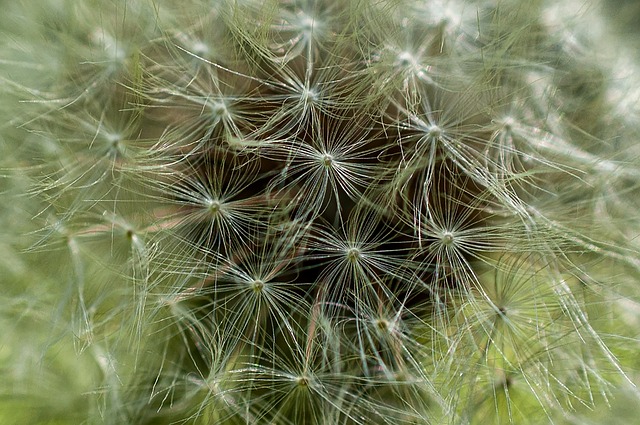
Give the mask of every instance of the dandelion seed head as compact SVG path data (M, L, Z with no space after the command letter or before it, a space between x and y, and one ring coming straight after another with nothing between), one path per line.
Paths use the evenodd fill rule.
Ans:
M421 64L419 57L412 53L408 51L401 51L396 57L394 64L395 67L401 70L402 74L407 75L412 75L421 79L430 80L426 74L424 72L430 68Z
M325 167L330 168L333 164L334 159L333 156L330 154L326 153L321 156L321 159L322 163Z
M309 103L313 103L317 101L318 100L318 96L317 91L313 88L304 87L301 93L301 97L305 102Z
M431 138L436 139L440 138L444 132L442 128L437 125L432 125L427 128L427 133Z
M413 54L407 51L403 51L397 56L397 60L396 62L397 66L402 67L417 67L419 64L418 60L413 56Z
M106 133L104 137L105 137L107 143L109 148L109 152L115 154L123 152L124 146L122 142L123 140L121 135L117 133Z
M555 420L579 405L589 407L625 378L627 343L637 337L627 326L636 322L633 302L617 290L638 280L619 270L614 289L596 279L619 261L637 270L633 194L637 188L637 155L626 139L637 134L637 95L634 58L610 64L591 59L602 51L574 30L580 21L565 22L563 13L581 2L570 0L567 6L458 0L336 1L329 0L203 1L193 15L184 7L131 0L124 11L113 2L88 2L76 9L68 0L54 2L66 20L42 26L65 54L29 48L28 33L19 39L21 54L33 57L14 65L17 55L0 60L12 103L29 122L23 127L41 143L0 143L11 152L2 173L3 191L15 164L28 163L38 187L29 192L35 214L61 217L39 229L68 256L64 306L54 316L72 318L73 333L103 367L105 357L135 373L125 382L99 379L77 394L91 394L97 384L109 404L95 413L124 412L113 423L137 423L153 416L161 422L311 424L520 423L531 405ZM49 63L59 64L60 72L40 85L37 75ZM139 369L123 349L128 341L145 358ZM33 74L22 84L16 66ZM35 102L12 102L17 92ZM584 267L584 285L573 282ZM119 394L132 395L122 407ZM96 219L104 209L112 219ZM505 398L510 411L501 418ZM580 113L592 126L574 119ZM15 120L6 125L10 139Z
M444 231L441 237L441 243L446 246L450 246L454 244L455 239L453 233L449 231Z
M304 375L300 376L297 376L295 379L295 384L300 388L305 388L309 386L310 382L310 380L308 376Z
M259 294L263 292L265 285L264 281L260 279L256 279L251 282L251 289L257 294Z
M314 31L314 28L316 28L318 24L316 19L313 17L306 14L302 13L299 18L298 24L301 31L308 34Z
M514 117L510 116L507 115L499 120L499 122L504 131L511 132L515 126L517 121Z
M214 102L210 102L209 107L213 116L216 117L223 117L228 115L228 109L224 101L212 101Z
M215 199L207 199L206 204L206 206L211 215L214 216L218 215L222 210L223 205L222 204L219 200Z
M394 331L394 325L392 322L385 318L379 318L374 321L374 324L376 331L383 335L390 334Z
M106 133L105 135L105 139L110 143L114 145L117 145L122 139L122 135L118 133Z
M351 247L346 250L346 257L349 262L356 262L360 259L362 254L360 249L359 249L355 247Z

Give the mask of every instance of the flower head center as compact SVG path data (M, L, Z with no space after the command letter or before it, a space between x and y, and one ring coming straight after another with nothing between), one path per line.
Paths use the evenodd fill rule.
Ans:
M443 133L443 132L442 128L436 125L433 125L428 128L428 135L433 138L436 139L441 137Z
M222 206L222 205L219 200L208 200L207 205L207 207L211 215L216 215L221 212Z
M264 283L263 281L259 279L255 279L251 284L251 289L256 293L260 293L263 291L264 287Z
M214 116L217 117L221 117L227 115L228 111L226 105L222 102L213 102L210 106L211 111Z
M323 165L328 168L332 166L333 164L334 159L332 155L327 153L326 153L322 155L321 160Z
M352 247L353 248L349 248L346 252L346 255L347 259L351 262L356 262L361 256L361 252L358 248Z
M454 242L454 237L453 233L447 231L443 233L441 239L442 244L446 246L452 245Z

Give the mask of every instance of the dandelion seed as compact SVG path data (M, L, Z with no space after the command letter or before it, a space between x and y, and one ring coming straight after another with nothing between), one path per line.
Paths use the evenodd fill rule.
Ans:
M349 261L353 263L357 262L361 257L361 253L359 249L354 247L349 247L346 252L346 256L348 260Z
M348 207L363 196L365 188L383 165L377 158L379 152L376 145L380 134L376 129L359 128L358 123L354 124L339 119L333 119L323 125L314 124L311 129L310 140L296 140L283 143L264 152L266 157L279 161L286 161L286 168L270 182L270 191L275 194L287 192L296 192L300 214L322 215L324 213L342 214L344 209Z
M265 286L263 281L259 280L254 280L251 285L252 288L254 292L259 293L260 293L263 291L264 287Z

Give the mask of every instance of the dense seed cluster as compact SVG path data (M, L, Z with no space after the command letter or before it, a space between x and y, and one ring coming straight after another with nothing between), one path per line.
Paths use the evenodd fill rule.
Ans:
M25 416L34 424L45 418L119 424L396 424L575 423L583 412L606 404L617 389L635 392L638 344L638 222L637 99L628 78L616 78L615 67L588 50L599 46L568 19L561 25L561 7L542 1L440 0L381 1L361 0L187 1L179 6L160 1L60 1L48 1L38 32L48 44L13 47L47 67L21 77L10 67L7 94L37 101L21 106L20 125L29 131L7 164L6 194L27 191L22 207L36 217L35 242L28 248L51 295L37 299L55 314L55 335L46 346L72 339L86 382L76 382L52 411Z

